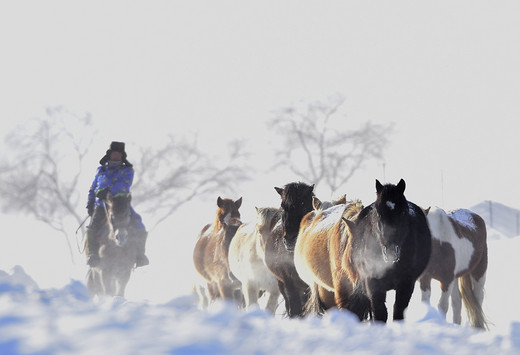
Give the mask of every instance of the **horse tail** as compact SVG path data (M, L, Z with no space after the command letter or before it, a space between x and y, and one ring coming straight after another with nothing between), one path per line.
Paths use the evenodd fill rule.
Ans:
M488 329L488 323L484 315L481 303L476 296L475 287L478 286L474 284L474 279L469 273L459 278L459 282L462 299L466 308L470 322L476 328Z
M310 295L304 306L303 316L311 314L318 315L323 315L325 312L325 307L322 301L319 296L319 291L318 286L315 282L310 288Z
M364 286L361 282L356 282L353 292L346 302L345 308L353 313L358 316L360 321L367 320L371 313L371 303L369 298L367 297Z

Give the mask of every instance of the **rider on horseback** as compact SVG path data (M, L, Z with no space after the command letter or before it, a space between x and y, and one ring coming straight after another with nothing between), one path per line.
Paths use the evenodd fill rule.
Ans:
M87 264L92 267L97 266L100 261L99 250L102 230L106 220L106 198L108 191L112 194L124 193L128 193L133 182L134 172L132 165L127 161L124 142L111 142L111 144L105 155L100 161L101 166L97 170L95 178L89 191L87 207L88 213L92 218L90 225L88 227L86 237L86 246ZM140 216L132 207L130 207L131 225L135 231L138 253L136 260L136 267L148 265L149 261L145 254L145 245L147 237L147 233Z

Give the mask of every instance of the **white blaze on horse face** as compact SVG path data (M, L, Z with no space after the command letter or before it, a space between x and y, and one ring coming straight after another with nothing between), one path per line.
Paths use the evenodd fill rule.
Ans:
M386 201L386 204L390 210L394 210L395 208L395 203L391 201Z
M229 224L231 218L231 214L229 213L227 213L224 218L224 222L226 225L230 225Z
M455 264L454 275L456 275L469 267L475 248L470 240L463 238L459 238L454 229L445 211L439 208L432 208L428 214L427 218L430 228L432 237L438 240L442 243L449 243L452 247L455 253Z

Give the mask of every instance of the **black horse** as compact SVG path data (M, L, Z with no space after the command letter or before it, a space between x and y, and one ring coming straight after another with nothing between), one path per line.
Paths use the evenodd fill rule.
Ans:
M401 179L397 185L389 184L383 186L380 182L376 180L377 200L362 210L352 228L352 237L347 246L347 255L343 265L348 269L349 277L355 285L354 294L347 303L347 308L357 314L361 321L370 315L373 320L387 322L388 314L385 304L387 291L392 289L396 290L393 314L393 320L402 320L404 316L404 310L408 307L414 288L415 282L425 269L429 261L431 250L431 235L424 212L421 208L407 200L404 195L405 181Z
M113 195L109 193L106 200L105 209L107 216L104 228L103 236L100 241L100 262L98 266L90 268L87 274L87 286L92 296L117 296L124 297L125 288L130 278L132 269L134 267L137 254L137 246L135 233L133 229L130 225L130 207L131 197L130 193L124 193Z
M281 212L276 223L266 239L265 252L265 261L267 266L277 279L280 291L284 297L287 315L290 317L301 316L303 312L303 308L308 296L308 285L301 280L294 265L294 250L299 230L300 223L304 215L313 210L312 202L314 185L310 185L300 182L294 182L286 185L282 188L274 187L281 197Z

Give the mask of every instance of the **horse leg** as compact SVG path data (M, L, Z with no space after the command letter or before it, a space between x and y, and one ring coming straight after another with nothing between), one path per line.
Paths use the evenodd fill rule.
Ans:
M131 271L129 270L124 272L118 277L117 278L117 290L116 295L124 298L125 291L131 275Z
M278 280L278 286L279 290L283 297L287 315L291 314L290 313L290 302L289 298L284 282L280 280Z
M268 291L269 295L266 305L265 309L269 311L271 314L275 314L276 310L278 306L278 302L280 294L279 290L277 288L276 290L272 290Z
M284 286L285 293L287 297L286 302L286 307L288 304L288 313L289 317L302 316L303 312L303 304L306 302L302 302L302 296L299 292L297 287L291 279L285 281Z
M404 311L408 306L414 290L415 283L414 279L410 281L401 283L396 289L394 308L393 315L393 320L404 320Z
M102 293L102 285L101 285L98 272L94 271L93 269L89 269L87 276L87 287L92 297L96 296L100 296Z
M259 291L251 282L245 282L242 288L244 296L245 302L245 307L248 308L253 305L257 305L258 303Z
M199 309L203 309L207 308L208 304L208 300L209 296L207 294L207 287L205 287L201 284L196 283L193 288L197 296L199 301L198 305Z
M431 295L431 279L433 279L429 276L424 275L423 277L422 275L419 281L420 282L421 296L421 301L429 305L430 305Z
M374 279L369 279L366 283L366 288L367 294L371 304L371 313L374 320L377 321L387 322L388 316L388 312L385 304L386 302L386 290L381 283Z
M114 290L114 284L112 276L108 271L104 270L103 269L101 276L104 294L106 295L113 296L115 291Z
M306 315L308 314L321 315L324 313L324 309L323 309L319 294L319 287L316 283L312 283L314 285L310 286L310 295L304 307L304 314Z
M345 277L340 277L338 281L333 283L335 283L334 288L335 288L334 295L334 302L339 309L347 309L347 305L351 296L353 292L353 287L350 281Z
M479 279L475 279L472 273L473 285L473 290L476 298L479 304L482 305L484 297L484 289L486 278L486 273L484 273L484 275Z
M449 305L449 298L452 292L454 285L454 280L449 281L451 282L441 282L441 296L438 304L438 308L439 310L444 316L445 317L448 311Z
M321 286L319 286L318 289L319 300L321 301L323 309L326 310L336 306L335 299L335 293L328 290Z
M208 287L209 301L208 303L210 303L219 298L220 296L220 294L217 283L213 282L208 282L207 287Z
M462 300L460 291L459 286L458 279L455 279L454 282L453 288L451 294L451 301L453 317L453 323L461 325L461 316Z
M385 304L386 300L386 291L375 291L371 293L370 299L371 303L372 313L375 321L387 322L388 316L388 312Z

